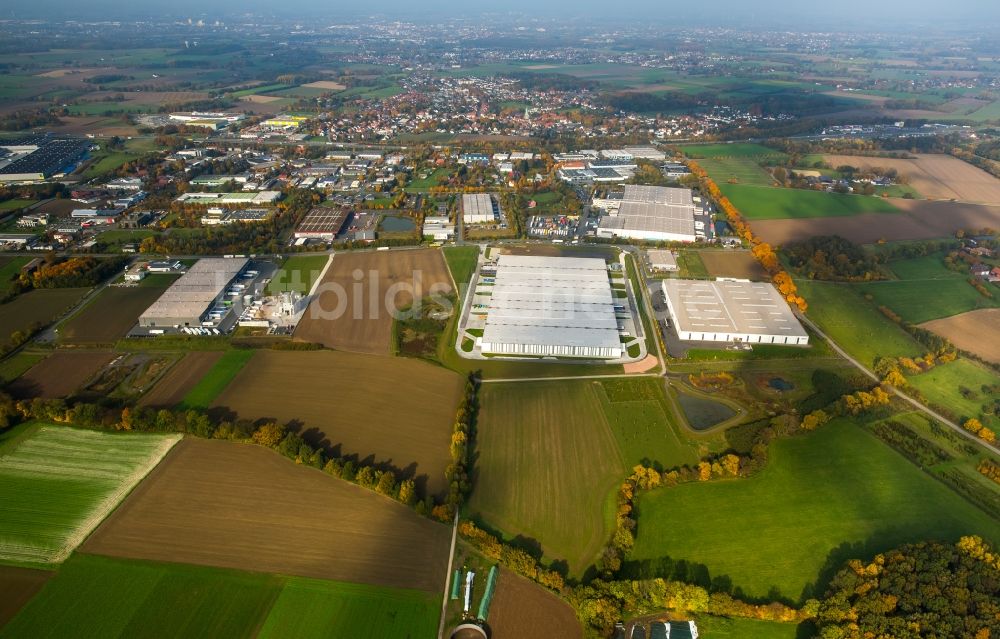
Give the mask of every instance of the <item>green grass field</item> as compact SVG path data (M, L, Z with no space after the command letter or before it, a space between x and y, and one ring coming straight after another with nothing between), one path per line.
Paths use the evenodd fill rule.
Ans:
M967 273L947 270L942 260L943 256L939 254L891 262L888 266L899 279L865 283L857 285L865 294L871 295L876 305L883 305L891 309L905 320L915 324L950 316L981 308L994 308L1000 306L1000 300L983 296L966 281Z
M227 350L201 380L189 392L179 405L185 409L192 408L207 409L215 399L229 384L255 353L251 348L244 350Z
M84 170L80 175L81 179L89 180L94 178L101 177L117 169L126 163L140 157L140 154L127 152L110 152L102 150L95 153L93 157L95 161Z
M808 317L813 321L839 345L869 368L876 358L882 356L915 356L923 354L925 349L900 328L884 316L855 289L849 284L796 280L799 292L809 303Z
M770 157L779 160L783 159L787 156L781 151L769 148L758 144L740 143L722 144L688 145L679 147L682 152L689 157L696 159L735 158L759 158Z
M286 259L281 268L273 277L267 286L266 293L272 295L286 291L295 291L307 295L329 259L329 255L296 255Z
M46 357L45 353L29 352L22 350L0 361L0 386L9 382L17 378Z
M283 639L287 637L324 639L332 637L352 637L376 639L383 637L410 638L432 637L436 631L439 613L439 596L425 592L302 578L289 578L270 611L258 637L262 639Z
M798 626L794 624L771 622L752 619L717 617L706 615L698 615L696 619L699 635L708 639L797 639Z
M444 247L442 250L449 269L457 285L461 286L470 282L478 260L479 248L474 246Z
M37 429L0 457L0 500L3 504L4 515L0 520L0 560L30 564L48 564L62 562L166 453L180 437L142 434L113 434L46 425Z
M450 171L445 168L439 168L428 173L426 178L420 179L411 180L407 185L405 189L409 192L421 192L426 191L432 187L438 185L439 178L446 178L450 176Z
M512 537L519 535L538 541L547 560L566 560L571 574L580 575L593 561L612 533L615 490L629 468L643 459L657 459L667 462L696 459L695 446L682 440L675 425L667 417L662 393L642 380L614 380L606 384L589 381L561 381L530 383L490 384L483 386L476 449L479 455L477 483L467 511Z
M186 565L132 561L78 554L64 564L58 572L0 633L0 638L31 637L37 638L76 637L82 639L124 637L253 637L263 623L268 611L281 592L282 577Z
M773 181L770 174L758 163L759 160L752 157L736 157L734 158L722 158L698 160L698 164L708 172L710 177L719 185L728 183L732 180L736 180L738 184L746 184L766 187L772 185Z
M434 635L439 615L437 595L424 592L188 565L129 560L78 554L69 559L43 588L0 633L0 638L12 637L101 639L119 637L168 638L258 637L267 638L347 637L370 639L389 637L417 639Z
M0 258L0 296L7 295L11 290L14 283L22 268L34 258L17 256L9 258Z
M984 408L990 400L996 399L995 394L982 388L1000 384L1000 375L977 363L962 358L951 362L937 366L929 371L918 375L912 375L907 378L910 385L922 392L929 402L942 406L956 415L963 421L969 418L976 418L1000 435L1000 418L984 414ZM967 389L964 394L962 388Z
M777 593L794 601L811 594L829 559L836 568L848 558L864 558L907 542L929 539L952 541L965 534L980 534L995 544L1000 538L1000 524L921 471L857 425L841 418L808 435L773 443L767 467L753 478L688 484L647 493L640 498L638 536L632 558L649 559L667 556L706 565L711 578L727 576L749 596L772 598ZM752 535L752 547L745 546Z
M881 198L849 194L828 193L822 191L722 183L718 185L721 191L748 220L755 220L849 216L865 213L895 213L899 210L889 202Z
M34 204L38 200L28 199L11 199L0 202L0 212L5 212L25 207Z

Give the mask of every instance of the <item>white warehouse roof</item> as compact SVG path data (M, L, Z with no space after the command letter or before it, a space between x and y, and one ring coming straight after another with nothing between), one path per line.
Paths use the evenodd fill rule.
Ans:
M699 341L741 341L753 343L766 343L803 345L808 343L808 335L776 288L771 283L721 280L713 281L667 279L661 283L670 314L681 339Z
M147 325L152 322L168 323L171 319L180 323L201 316L219 297L236 276L244 269L249 262L247 258L202 258L168 288L140 317L140 324Z
M602 217L599 224L598 234L605 237L616 236L637 239L658 240L695 241L696 236L694 220L695 208L690 189L636 185L627 185L617 211Z
M482 340L482 351L489 353L526 355L607 358L621 357L622 349L607 268L603 259L502 255L499 259Z

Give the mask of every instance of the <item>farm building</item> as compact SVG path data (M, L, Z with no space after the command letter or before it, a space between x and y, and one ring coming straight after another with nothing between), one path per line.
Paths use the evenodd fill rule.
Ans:
M149 328L183 326L192 326L199 327L207 320L212 320L213 309L219 304L231 283L239 276L249 263L247 258L203 258L190 267L186 273L175 281L149 308L140 315L139 322L140 326Z
M646 252L651 269L655 271L678 271L679 269L675 255L672 251L666 250L649 250Z
M696 209L690 189L633 185L626 185L622 196L595 200L594 205L605 209L609 213L601 218L597 231L598 237L611 238L622 238L653 241L671 241L694 242L699 235L696 228Z
M462 201L461 205L462 209L463 221L468 224L487 223L493 223L498 217L494 201L490 194L466 194L462 196Z
M807 345L809 336L795 317L787 303L771 283L726 280L708 281L706 280L663 280L661 285L669 312L680 340L696 341Z
M317 239L329 242L333 241L344 226L348 213L347 209L328 207L313 207L296 229L293 236L297 239Z
M619 358L623 353L615 311L615 303L605 262L601 259L502 255L498 259L481 346L484 354L604 358Z

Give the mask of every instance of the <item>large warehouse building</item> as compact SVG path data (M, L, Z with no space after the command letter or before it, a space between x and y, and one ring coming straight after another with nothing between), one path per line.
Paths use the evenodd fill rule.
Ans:
M610 359L621 357L623 353L607 267L603 259L501 255L498 260L481 346L483 354L530 356L553 356Z
M245 258L203 258L198 261L183 275L174 282L149 308L140 315L139 322L140 326L150 328L169 328L177 326L201 327L206 320L218 324L227 313L217 311L229 286L243 271L250 261Z
M329 242L333 241L343 228L348 216L349 210L345 208L319 206L312 208L295 230L294 235L295 239L317 239Z
M789 306L771 283L723 280L712 281L668 279L662 281L662 288L673 323L679 338L688 341L732 342L792 345L808 345L809 336L795 317Z
M666 241L695 242L698 236L704 234L704 221L700 235L696 228L696 214L701 213L693 202L691 189L636 185L626 185L622 196L593 201L594 205L605 209L608 213L601 218L597 231L598 237L631 239L651 241Z
M462 196L462 211L463 221L468 224L487 223L492 223L496 221L498 216L493 200L490 194L466 194Z

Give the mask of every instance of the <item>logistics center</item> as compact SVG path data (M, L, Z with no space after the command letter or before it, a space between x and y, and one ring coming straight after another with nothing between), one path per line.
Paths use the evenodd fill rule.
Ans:
M545 357L549 356L609 359L622 357L623 350L607 266L604 259L502 255L498 258L492 289L481 345L483 354Z
M732 342L792 345L808 345L809 337L786 302L771 283L723 280L712 281L667 279L662 281L662 288L669 312L679 338L686 341Z
M216 326L229 314L230 308L223 300L228 288L250 263L247 258L202 258L191 267L166 290L139 318L139 325L147 328L200 327L207 323Z

